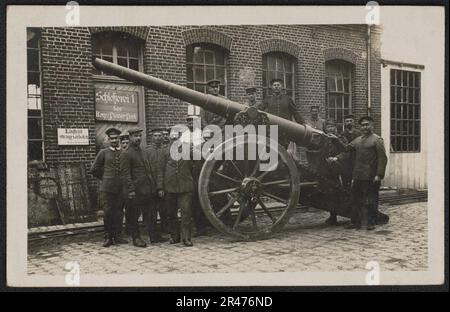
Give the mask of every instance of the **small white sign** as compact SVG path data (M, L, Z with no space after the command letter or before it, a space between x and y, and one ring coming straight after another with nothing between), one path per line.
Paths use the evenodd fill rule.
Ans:
M59 128L57 129L58 133L58 145L89 145L89 142L88 129L73 129Z

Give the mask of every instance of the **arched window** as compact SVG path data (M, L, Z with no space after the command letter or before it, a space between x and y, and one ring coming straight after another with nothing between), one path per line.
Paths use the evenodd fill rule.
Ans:
M341 60L332 60L326 62L325 66L326 68L326 104L327 118L331 118L335 119L339 126L343 126L343 117L348 114L352 113L352 79L351 75L352 69L352 64Z
M226 97L227 91L227 52L218 46L211 44L194 44L187 47L186 52L187 87L200 92L206 93L206 82L213 79L220 80L220 94ZM188 111L188 115L200 115L200 108L189 104Z
M142 71L142 59L141 44L140 40L133 38L127 34L117 33L100 33L92 37L92 42L93 56L99 58L138 71ZM106 74L95 69L94 70L94 74L99 75L106 75Z
M284 87L287 95L288 95L294 99L295 91L295 67L296 59L292 56L288 54L280 52L272 52L263 55L263 87L264 97L268 95L271 87L270 84L271 80L275 78L279 78L283 79L284 83Z

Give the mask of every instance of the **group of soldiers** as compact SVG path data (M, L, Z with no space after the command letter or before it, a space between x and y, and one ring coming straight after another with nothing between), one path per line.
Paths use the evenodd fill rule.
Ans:
M106 134L109 138L110 146L101 150L97 156L90 170L93 175L102 181L99 189L100 201L104 211L104 219L105 239L103 246L108 247L114 244L129 243L122 235L122 225L125 210L126 232L131 236L134 247L147 247L146 242L142 239L138 222L141 215L147 230L150 243L154 244L166 241L162 232L169 232L171 245L182 242L184 246L194 246L191 239L192 217L191 205L194 187L194 180L192 176L192 160L175 160L170 157L170 144L180 137L182 129L173 126L170 130L164 129L153 129L152 134L152 143L145 148L141 148L142 128L131 128L125 134L114 127L107 129ZM159 213L161 227L157 227L157 217ZM181 214L181 225L178 221L179 209Z
M111 128L106 131L111 146L100 151L91 168L91 173L102 181L100 188L100 201L104 209L105 247L128 242L122 235L122 223L125 210L126 230L131 237L134 245L138 247L146 247L145 241L141 238L138 220L142 214L151 244L165 241L162 232L169 232L171 245L182 242L184 246L192 246L192 218L199 234L207 228L208 223L199 206L196 185L199 172L198 163L184 159L174 160L170 155L171 144L185 134L180 127L175 126L170 129L153 129L152 134L152 143L145 148L141 148L142 129L132 128L125 133L115 128ZM298 124L306 124L325 133L329 139L320 150L307 152L308 164L351 191L353 212L349 228L359 228L363 226L370 230L375 227L380 183L384 176L387 160L382 138L373 133L373 119L369 116L364 116L358 120L361 131L356 129L354 115L344 116L344 130L339 134L335 120L330 119L324 120L319 117L319 110L317 106L311 106L309 117L305 119L299 112L291 98L283 92L283 80L274 78L271 82L271 94L258 104L256 98L256 87L246 88L246 105L253 106L262 111L290 120L294 119ZM201 126L214 124L222 128L232 122L224 117L202 109L201 116ZM220 96L220 80L207 81L207 93L213 96ZM327 224L337 224L336 214L332 206ZM290 143L283 134L279 132L279 144L287 148ZM192 132L192 118L187 118L188 126ZM161 227L157 228L157 214L159 214ZM182 222L178 223L178 211Z

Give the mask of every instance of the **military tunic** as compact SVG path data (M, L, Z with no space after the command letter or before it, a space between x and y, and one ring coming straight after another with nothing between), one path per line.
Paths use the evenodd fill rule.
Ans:
M122 231L123 213L122 180L121 182L120 167L120 156L122 152L119 148L118 149L111 147L100 150L89 171L97 178L101 180L99 191L100 193L100 203L104 212L104 224L105 232L113 236L119 235Z
M162 190L163 186L162 173L154 151L145 151L139 147L130 145L128 149L121 154L120 161L120 170L127 194L135 192L135 198L129 200L127 215L130 227L129 232L134 237L139 237L138 219L141 212L144 216L151 241L156 240L158 235L156 225L155 194L157 190Z
M354 165L352 174L353 180L352 195L353 193L353 219L363 225L375 225L378 208L378 199L380 182L374 182L374 177L377 176L381 179L384 178L387 160L383 139L375 134L372 133L366 136L360 136L347 145L346 151L351 154L354 161ZM336 157L341 160L349 155L341 154Z
M189 241L191 240L192 214L192 193L194 190L194 182L192 174L193 166L193 161L181 159L179 160L174 160L170 155L170 146L165 149L164 183L164 189L166 193L168 219L171 236L174 241L179 241L180 239ZM180 233L180 228L178 222L177 213L179 209L181 213L181 236Z

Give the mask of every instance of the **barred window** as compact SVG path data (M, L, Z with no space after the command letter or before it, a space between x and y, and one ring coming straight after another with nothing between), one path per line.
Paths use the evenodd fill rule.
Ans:
M325 66L326 68L326 106L327 118L331 118L335 120L340 128L343 125L344 117L352 112L352 79L351 74L352 68L352 64L341 60L332 60L326 62Z
M272 52L263 55L263 96L265 97L270 94L271 87L270 83L272 79L279 78L283 80L285 92L293 99L295 95L295 67L296 59L292 56L288 54L280 52Z
M28 161L44 161L44 153L42 105L41 74L40 52L41 36L39 29L29 28L27 30L27 97L28 119Z
M420 116L421 100L421 77L420 72L407 71L403 70L391 69L390 74L390 107L391 133L390 138L392 152L420 152L420 132L421 120Z
M207 89L206 82L210 80L216 79L220 81L220 94L224 96L227 94L227 54L225 50L212 44L195 44L187 47L186 52L187 87L194 90L205 93ZM200 107L189 105L188 108L188 115L200 115Z
M92 43L93 55L98 58L138 71L142 71L141 58L142 60L141 45L139 40L133 38L126 34L111 33L108 32L95 35L92 38ZM95 69L92 71L96 75L107 75L107 74Z

